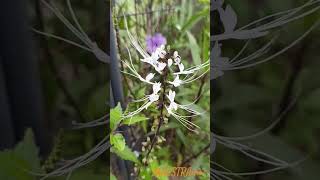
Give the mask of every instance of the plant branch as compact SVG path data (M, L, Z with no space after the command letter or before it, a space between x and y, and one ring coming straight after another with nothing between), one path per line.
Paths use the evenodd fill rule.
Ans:
M161 83L163 84L163 91L161 95L161 100L159 104L160 108L160 112L159 119L160 120L155 133L154 137L153 137L151 145L147 153L146 157L148 160L148 157L153 148L160 130L160 126L161 127L164 120L164 113L163 113L165 105L165 99L166 93L165 95L166 89L168 84L166 83L168 70L166 68L163 73L163 75L161 79Z
M55 75L54 77L58 85L58 86L62 91L64 93L67 100L70 104L76 111L78 117L79 117L82 122L85 122L86 120L85 116L82 113L77 103L69 91L65 84L63 79L59 76L59 73L54 61L53 57L51 53L46 39L41 38L41 41L40 39L44 52L44 54L46 57L47 62L49 66L51 72ZM43 13L40 4L40 0L36 0L36 11L38 24L37 25L39 30L43 32L45 32L45 28L43 18Z
M193 160L194 159L195 159L201 155L203 153L210 147L210 143L202 149L197 153L190 157L184 161L183 162L181 165L182 167L186 164Z

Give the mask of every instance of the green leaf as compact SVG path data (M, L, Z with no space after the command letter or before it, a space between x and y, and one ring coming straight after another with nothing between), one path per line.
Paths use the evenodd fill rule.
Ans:
M31 169L31 167L24 159L20 157L12 151L10 150L6 151L4 151L0 152L0 179L11 180L35 180L35 178L30 174L26 171L25 170L33 171Z
M194 36L188 31L187 30L187 34L189 41L189 48L191 49L192 59L193 57L193 62L197 65L201 64L200 51L199 45L198 45Z
M32 169L35 170L39 171L41 169L40 164L40 159L38 156L38 149L35 143L34 139L34 135L31 129L27 129L25 133L25 134L24 138L22 142L18 143L14 150L14 153L18 155L31 165Z
M126 146L125 140L122 134L118 133L114 135L111 135L110 137L110 141L111 145L113 145L117 150L122 151L125 149L125 144Z
M117 155L121 158L125 160L127 160L137 163L139 163L139 161L136 156L129 147L125 146L124 150L123 151L119 151L115 148L113 147L111 148L111 152L115 153Z
M207 61L209 59L210 45L210 40L209 42L210 37L210 33L206 30L204 30L202 41L202 57L204 61Z
M117 180L117 178L115 177L116 176L111 173L110 174L110 180Z
M38 149L34 141L34 137L31 129L27 129L23 140L19 143L17 145L14 150L8 150L0 152L0 179L11 180L35 180L35 177L29 172L33 172L42 173L40 166L40 160L38 156Z
M181 32L183 33L189 29L196 23L203 18L207 16L209 16L209 8L205 8L205 9L192 16L191 18L186 21L186 22L182 27Z
M120 103L115 107L116 108L111 109L110 114L110 126L111 130L114 130L120 122L121 120L122 113L122 109Z
M123 124L130 125L134 124L139 122L148 120L149 119L144 116L135 116L124 120L123 119Z

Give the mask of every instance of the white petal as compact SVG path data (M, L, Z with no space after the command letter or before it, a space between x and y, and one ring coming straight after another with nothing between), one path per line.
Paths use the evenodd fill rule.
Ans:
M171 66L173 62L171 58L169 59L168 60L168 67L170 67Z
M159 54L160 59L161 58L165 58L166 54L167 54L165 50L161 50Z
M178 105L174 102L171 103L174 110L177 111L178 107Z
M172 113L172 110L177 111L178 107L178 106L175 102L171 102L168 108L169 113Z
M170 102L174 102L175 94L176 94L175 91L169 90L169 94L168 99L169 97Z
M150 82L150 81L154 76L156 74L152 73L149 73L146 77L146 81Z
M159 57L159 52L155 51L157 52L152 53L151 58L151 62L154 64L158 61Z
M174 51L173 56L175 58L179 56L177 51Z
M159 99L159 95L155 94L152 94L149 96L149 100L150 102L154 102L158 100Z
M180 86L182 82L179 78L179 75L177 75L173 82L173 85L176 87Z
M161 84L162 83L158 82L154 84L153 85L153 94L157 94L161 89Z
M159 64L158 62L157 68L158 70L156 71L161 71L166 67L166 63L164 63L160 62Z
M183 72L184 69L184 65L182 63L178 64L178 65L180 72Z
M181 61L181 59L179 55L178 57L174 58L175 64L175 65L179 65Z

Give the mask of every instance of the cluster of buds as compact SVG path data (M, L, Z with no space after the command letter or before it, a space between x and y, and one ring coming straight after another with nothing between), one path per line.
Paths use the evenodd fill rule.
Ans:
M147 136L147 140L144 142L142 142L142 147L141 149L142 153L147 152L145 151L148 151L146 150L151 148L151 146L153 146L151 141L149 136L148 138ZM154 145L156 149L161 149L161 146L159 146L167 140L162 136L156 136L156 140ZM148 156L147 158L147 156L142 159L142 163L146 164L147 163L151 163L158 158L155 156ZM154 149L151 149L151 153L154 152Z

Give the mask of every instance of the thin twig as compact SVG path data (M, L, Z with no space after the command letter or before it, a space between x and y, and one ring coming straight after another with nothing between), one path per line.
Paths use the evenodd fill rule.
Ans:
M63 79L59 76L59 72L54 62L54 60L49 48L48 44L46 39L42 38L40 40L43 47L44 53L49 66L51 72L55 75L54 77L59 87L65 95L66 98L76 111L77 115L83 123L84 121L85 123L86 119L85 117L82 113L77 103L67 88L65 84ZM40 4L40 0L36 0L36 12L37 16L38 28L40 31L45 32L45 28L43 18L43 13Z
M182 161L184 162L180 165L183 166L188 163L192 160L195 159L208 149L210 147L210 143L202 149L197 153L192 156L184 161Z

